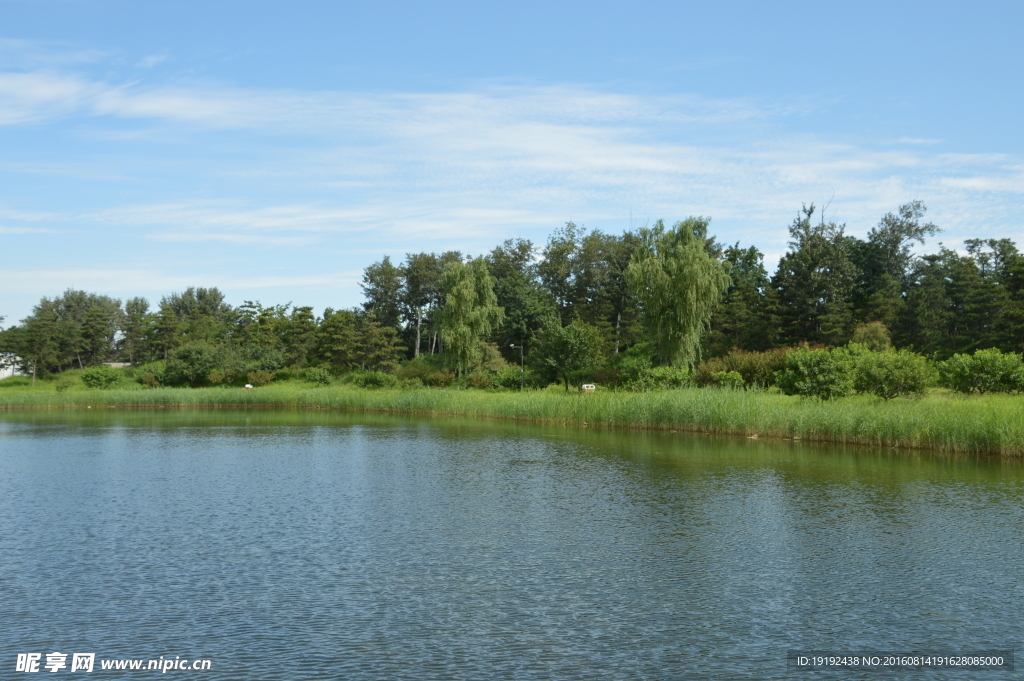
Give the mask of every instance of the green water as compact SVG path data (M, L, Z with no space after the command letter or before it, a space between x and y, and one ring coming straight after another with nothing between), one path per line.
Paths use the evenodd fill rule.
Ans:
M681 434L576 429L455 419L417 419L307 411L103 410L0 414L0 628L0 663L13 675L17 653L82 650L102 659L172 656L211 659L205 678L301 679L660 678L788 678L786 651L1013 650L1024 635L1024 496L1024 466L996 460ZM937 678L1000 678L1009 672L928 670L899 673ZM842 678L879 678L896 672L846 672ZM156 672L111 672L139 678Z

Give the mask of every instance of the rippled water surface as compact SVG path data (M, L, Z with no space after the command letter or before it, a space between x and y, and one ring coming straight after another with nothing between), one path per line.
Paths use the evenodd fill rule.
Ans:
M168 671L168 678L243 679L534 679L809 678L786 670L787 649L876 650L1018 648L1024 636L1024 469L1013 463L671 434L637 434L436 420L408 420L309 412L104 412L0 414L0 678L13 678L17 652L95 652L98 658L207 658L211 671ZM1019 678L1018 673L933 671L910 674L927 678ZM100 671L100 678L156 678L158 672ZM893 678L886 671L842 678Z

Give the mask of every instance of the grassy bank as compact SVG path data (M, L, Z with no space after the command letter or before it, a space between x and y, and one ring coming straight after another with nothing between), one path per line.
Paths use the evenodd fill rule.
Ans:
M1015 458L1024 455L1024 398L1000 395L976 397L936 394L917 400L902 399L886 402L865 395L828 402L793 397L771 392L690 388L646 393L602 392L583 394L554 391L500 392L434 389L404 390L371 390L337 386L316 388L305 382L294 381L252 390L214 388L198 389L155 389L75 390L60 394L51 389L9 389L0 391L0 409L58 409L111 407L140 408L271 407L332 409L430 415L455 415L573 425L689 431L906 448L925 448L952 453L993 454Z

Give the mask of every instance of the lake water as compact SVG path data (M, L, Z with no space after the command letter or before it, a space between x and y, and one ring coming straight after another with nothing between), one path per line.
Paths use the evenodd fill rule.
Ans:
M819 678L823 673L787 671L787 650L866 651L1021 649L1024 627L1024 470L1016 463L754 440L551 428L458 420L419 420L316 412L102 411L94 413L0 413L0 678L36 678L14 672L18 653L41 653L41 675L49 652L68 652L66 675L75 652L96 653L94 674L102 678L156 678L160 671L100 670L101 659L210 659L210 671L169 670L167 679L532 679ZM883 670L831 674L827 678L1019 678L1019 672L930 670L898 673Z

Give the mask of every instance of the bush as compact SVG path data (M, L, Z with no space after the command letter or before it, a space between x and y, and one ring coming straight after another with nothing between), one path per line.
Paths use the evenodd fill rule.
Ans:
M158 387L165 382L165 376L164 363L160 361L145 364L135 368L134 372L136 382L153 388Z
M259 387L267 385L273 381L276 377L276 373L274 371L264 370L252 370L247 373L247 382L255 387Z
M56 392L63 393L70 389L74 383L73 379L66 377L62 377L56 380L54 385Z
M524 377L521 371L520 367L515 367L510 365L499 369L495 375L494 382L498 387L509 389L519 389L524 382Z
M449 387L454 384L456 377L454 373L449 371L435 371L429 373L423 380L424 385L431 387Z
M715 387L738 389L744 388L745 384L743 377L738 371L720 371L712 374L708 385Z
M891 337L888 328L882 322L876 321L857 326L850 342L866 346L870 350L876 352L883 352L892 349Z
M482 389L492 388L494 381L489 374L482 372L475 372L466 376L466 383L467 387Z
M328 370L321 368L309 368L304 371L305 379L318 385L327 386L332 383L332 377Z
M432 372L438 369L437 363L429 361L426 356L422 356L402 363L397 369L396 376L401 380L418 379L422 382L425 382L427 376Z
M936 371L926 358L906 350L894 351L890 350L885 352L868 352L857 356L854 365L854 388L859 392L870 393L887 400L900 396L921 395L936 381Z
M941 385L958 392L969 394L983 394L987 392L1000 392L1005 393L1018 392L1024 389L1024 366L1018 353L1004 353L995 348L986 350L978 350L973 355L957 354L939 365Z
M735 349L724 356L707 360L697 367L694 377L694 383L701 387L713 384L712 374L722 372L735 372L740 374L746 387L767 388L775 384L777 373L785 369L785 357L795 348L778 348L761 352L751 352Z
M635 391L645 391L663 389L673 389L688 386L691 382L691 375L685 368L679 367L661 366L663 367L649 367L641 370L636 378L626 384L627 389Z
M364 388L395 388L399 386L399 379L397 376L379 371L368 371L366 372L355 372L349 375L349 382L354 385Z
M852 365L853 353L842 348L832 351L822 348L803 348L789 352L785 359L785 369L777 374L776 379L777 384L784 393L790 395L798 395L828 400L849 395L853 389Z
M106 389L119 381L120 375L115 369L106 366L87 367L82 373L81 378L82 382L87 388L94 389Z
M281 351L270 345L253 343L245 348L244 353L247 358L244 368L244 372L255 371L262 371L275 372L284 367L284 356Z
M194 387L208 378L211 372L218 367L218 349L206 343L187 343L172 350L166 364L165 376L167 383L178 384L187 382Z

